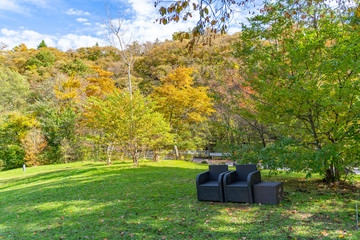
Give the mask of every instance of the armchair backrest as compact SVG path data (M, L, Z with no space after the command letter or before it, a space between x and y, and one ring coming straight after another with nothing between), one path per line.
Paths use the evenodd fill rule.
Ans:
M220 174L224 172L228 171L228 165L209 165L210 179L210 181L217 181Z
M240 181L247 181L247 176L252 172L258 171L257 170L256 164L237 164L236 167L237 179Z

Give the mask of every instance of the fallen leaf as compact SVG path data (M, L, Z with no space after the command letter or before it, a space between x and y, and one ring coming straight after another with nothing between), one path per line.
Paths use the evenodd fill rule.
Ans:
M329 235L326 231L321 232L321 233L324 237L325 235L325 237Z

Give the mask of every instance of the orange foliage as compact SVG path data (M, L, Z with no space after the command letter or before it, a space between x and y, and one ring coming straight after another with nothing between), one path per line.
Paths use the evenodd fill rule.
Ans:
M110 72L104 70L97 66L92 67L96 72L96 76L91 78L86 78L89 83L85 88L86 94L87 97L91 96L104 97L104 93L108 93L111 94L115 89L116 88L113 80L110 78L113 74L114 73Z
M22 139L22 143L26 153L25 154L25 164L28 166L34 166L41 165L41 160L40 162L39 156L44 149L47 145L47 141L46 141L44 136L41 134L41 130L36 128L34 128L30 131L29 131L24 139Z
M154 92L153 96L158 101L159 109L169 121L173 125L180 125L184 123L196 123L204 121L210 115L214 112L213 108L213 104L207 94L207 88L203 87L198 87L196 88L192 86L193 82L191 75L194 70L191 68L180 67L169 73L166 77L162 79L163 85L159 87L154 88Z

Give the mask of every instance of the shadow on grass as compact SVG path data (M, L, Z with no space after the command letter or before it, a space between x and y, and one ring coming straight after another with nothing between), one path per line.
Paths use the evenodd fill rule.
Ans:
M92 167L81 169L62 170L38 174L25 179L17 180L7 189L3 189L0 196L1 210L4 214L0 216L0 233L7 239L58 239L62 238L73 239L139 239L143 238L154 239L203 239L207 238L222 239L238 239L242 237L249 239L287 239L291 238L312 239L325 236L321 233L327 226L330 237L338 234L335 229L353 230L346 220L351 214L351 208L344 205L354 195L350 192L339 200L343 203L331 205L336 198L331 189L320 195L310 188L309 192L301 191L313 185L311 181L298 182L291 180L285 186L286 198L281 206L246 204L198 202L196 198L195 179L198 173L202 172L206 167L194 164L193 168L143 165L135 169L128 164L115 164L110 167Z

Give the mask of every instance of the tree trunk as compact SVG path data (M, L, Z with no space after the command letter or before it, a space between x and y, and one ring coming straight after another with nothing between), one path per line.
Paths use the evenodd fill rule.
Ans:
M132 149L133 150L129 151L131 156L132 156L134 166L136 167L138 166L138 162L139 156L138 150L134 149L136 150Z
M114 147L110 144L109 146L108 144L107 151L108 160L107 164L110 165L112 164L111 160L112 156L112 152Z
M136 152L135 153L133 156L133 162L135 167L139 166L138 165L138 156Z
M141 154L142 158L145 159L146 159L146 152L147 148L146 150L146 145L142 145Z
M154 150L153 151L153 162L157 162L159 157L159 153L157 149L156 149Z
M120 159L121 161L124 160L124 156L126 155L126 151L123 151L120 156Z
M338 169L331 164L327 170L326 168L324 181L328 183L335 182L340 180L340 173Z
M175 145L174 145L175 159L178 160L180 159L179 150L178 152L178 147Z
M132 60L131 59L129 64L128 62L128 74L129 88L130 97L132 100L132 89L131 74L131 66L132 68L131 63Z

